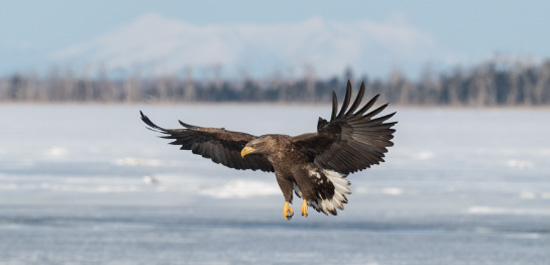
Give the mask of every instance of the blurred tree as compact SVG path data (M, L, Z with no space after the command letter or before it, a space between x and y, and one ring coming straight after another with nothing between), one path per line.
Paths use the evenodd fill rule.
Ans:
M353 70L349 67L345 68L341 79L336 76L326 79L318 79L313 66L305 63L302 78L294 78L291 70L285 75L278 71L264 80L252 79L246 72L242 70L241 78L236 80L224 80L221 76L221 64L205 69L206 75L211 78L200 81L195 79L191 67L186 68L183 78L170 73L161 74L153 69L148 78L143 77L140 71L135 71L131 76L120 75L119 79L109 78L107 68L101 64L92 75L89 67L77 76L72 69L62 69L54 65L44 78L38 78L35 73L17 73L0 79L0 101L29 101L52 102L78 101L85 102L134 102L154 100L159 102L202 101L291 101L310 102L331 100L331 91L335 91L339 98L343 96L347 80L351 81L356 88L362 80L366 86L366 98L380 93L382 99L395 103L421 105L463 105L484 106L507 105L537 105L550 104L550 60L539 64L520 62L510 63L505 60L496 60L470 68L468 71L458 68L451 73L437 74L427 65L418 81L410 81L399 69L395 69L386 80L370 79L365 75L355 82Z

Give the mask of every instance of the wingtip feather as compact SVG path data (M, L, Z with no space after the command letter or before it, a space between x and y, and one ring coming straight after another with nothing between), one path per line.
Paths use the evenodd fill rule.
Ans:
M341 118L346 112L347 108L348 108L351 97L351 90L352 92L351 84L350 80L348 80L344 101L340 110L336 118Z
M183 125L181 126L185 127L189 129L196 129L199 127L197 126L191 125L183 122L180 120L177 121L181 124L179 125Z
M362 81L360 88L360 89L356 97L354 102L345 115L353 114L353 113L359 106L361 102L364 95L365 89L364 81L363 83Z
M335 91L333 91L332 94L332 110L331 117L330 121L332 121L336 118L336 114L338 106L337 97Z
M149 127L145 127L148 129L157 132L165 133L166 131L167 130L157 125L150 120L148 116L146 116L140 109L141 120Z

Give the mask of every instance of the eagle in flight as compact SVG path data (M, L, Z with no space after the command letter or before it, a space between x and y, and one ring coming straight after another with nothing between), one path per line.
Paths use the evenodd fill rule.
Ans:
M391 128L398 122L387 122L396 112L377 117L389 104L371 110L379 95L375 96L365 104L361 104L365 90L364 82L350 107L352 90L349 80L344 100L339 111L336 95L333 91L332 113L329 121L319 117L316 132L293 136L278 134L270 134L259 136L217 128L200 127L178 121L185 128L177 129L166 129L158 126L140 111L142 121L148 125L148 129L164 134L163 138L174 140L170 144L179 145L181 150L190 150L194 153L231 168L258 170L275 173L276 178L284 197L283 217L289 221L295 212L288 206L292 201L294 193L303 200L301 207L301 215L307 218L309 205L319 213L337 215L336 208L343 210L347 199L345 194L351 194L346 177L351 173L357 172L384 161L383 157L388 147L393 146L392 140L395 129Z

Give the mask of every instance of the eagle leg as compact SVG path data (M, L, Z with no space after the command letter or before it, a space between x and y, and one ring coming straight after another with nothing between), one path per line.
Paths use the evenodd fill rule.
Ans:
M292 217L294 213L294 210L289 207L289 203L290 202L286 201L283 208L283 216L286 220L290 220Z
M302 216L307 217L308 215L308 205L306 200L304 198L301 208L301 212Z

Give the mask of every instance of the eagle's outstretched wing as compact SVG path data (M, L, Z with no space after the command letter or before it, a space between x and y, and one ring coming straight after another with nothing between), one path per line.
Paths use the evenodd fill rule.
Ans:
M384 155L387 151L386 147L393 146L391 140L395 131L392 127L398 122L384 122L395 114L395 112L378 118L373 118L385 109L387 104L381 106L367 113L374 104L379 95L375 96L366 104L359 109L365 90L363 83L353 103L349 108L351 96L351 83L348 81L344 103L337 114L338 104L336 95L333 91L333 102L332 113L330 122L320 118L317 126L318 132L300 135L292 138L293 143L317 165L323 168L334 170L343 174L347 174L362 170L384 161Z
M148 129L165 134L162 138L171 139L175 140L169 144L181 145L181 150L191 150L194 154L198 154L206 158L210 158L213 162L222 164L228 167L236 169L245 169L260 170L270 172L274 171L272 164L266 159L264 155L257 154L241 157L241 151L248 141L258 138L249 134L239 132L229 131L222 128L209 128L190 125L179 121L185 129L167 129L160 127L155 124L145 115L140 111L142 121L149 125Z

